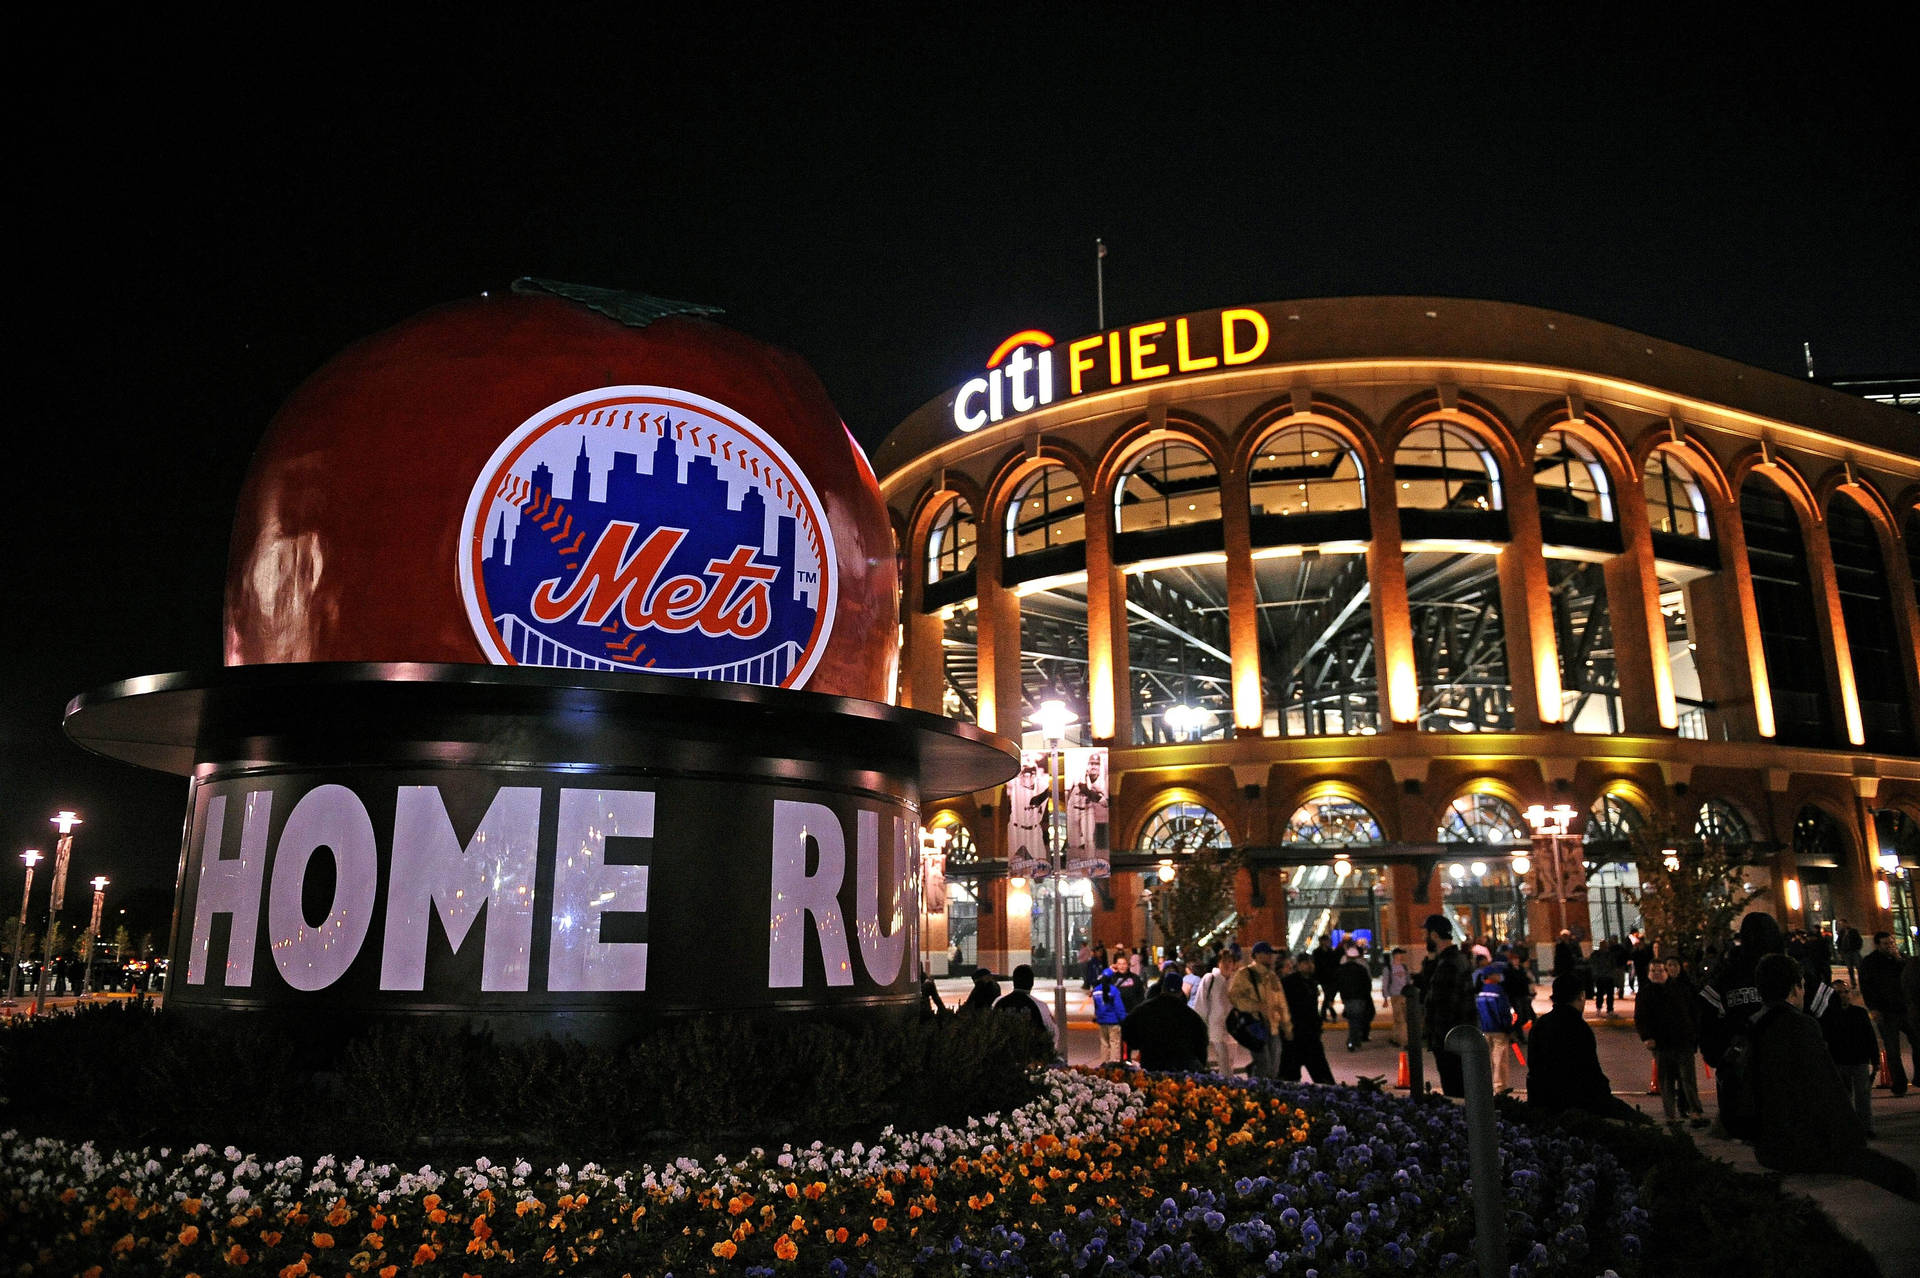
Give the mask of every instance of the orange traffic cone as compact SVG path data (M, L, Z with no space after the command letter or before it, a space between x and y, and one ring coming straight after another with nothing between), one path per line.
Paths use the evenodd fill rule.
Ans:
M1646 1095L1658 1095L1660 1091L1660 1085L1658 1057L1652 1058L1650 1080L1646 1091Z
M1892 1085L1887 1057L1883 1046L1879 1056L1879 1069L1875 1087L1891 1090Z
M1408 1056L1406 1051L1402 1050L1399 1054L1398 1073L1395 1088L1401 1090L1410 1090L1411 1084Z
M1518 1041L1510 1041L1509 1045L1513 1053L1515 1058L1523 1068L1527 1066L1528 1062L1522 1047Z

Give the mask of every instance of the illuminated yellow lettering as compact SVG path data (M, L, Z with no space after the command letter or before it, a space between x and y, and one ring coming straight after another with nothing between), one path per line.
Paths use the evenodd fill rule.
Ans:
M1103 337L1095 336L1077 340L1069 344L1069 394L1076 396L1083 392L1082 373L1093 370L1096 361L1089 356L1083 358L1083 352L1088 352L1102 343Z
M1195 357L1190 354L1189 321L1184 317L1177 320L1175 329L1177 364L1179 371L1183 373L1198 371L1215 367L1219 361L1213 356Z
M1269 343L1269 327L1265 317L1256 311L1248 309L1228 309L1221 312L1222 344L1222 363L1227 366L1249 363L1263 355ZM1235 345L1236 325L1244 323L1253 329L1253 343L1243 348Z
M1108 340L1110 375L1110 385L1117 387L1123 383L1120 337L1120 333L1116 330L1108 334Z
M1167 364L1146 364L1146 357L1157 352L1157 342L1149 339L1156 338L1165 331L1166 326L1163 321L1132 327L1128 332L1128 341L1132 379L1138 381L1166 375L1172 371Z

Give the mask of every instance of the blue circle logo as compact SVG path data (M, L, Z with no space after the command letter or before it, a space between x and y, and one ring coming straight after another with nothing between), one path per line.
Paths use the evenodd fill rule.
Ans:
M752 421L712 400L668 387L614 386L574 395L533 415L502 443L476 482L467 505L459 571L462 595L473 633L493 663L603 670L632 670L796 688L804 686L826 646L837 597L833 544L822 506L806 477L783 449Z

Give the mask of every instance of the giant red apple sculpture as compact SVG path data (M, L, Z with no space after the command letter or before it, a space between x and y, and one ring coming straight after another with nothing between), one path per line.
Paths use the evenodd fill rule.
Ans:
M890 525L874 476L815 376L800 359L718 325L697 309L576 286L522 280L512 293L440 306L343 351L297 390L273 420L244 485L236 516L224 614L227 664L336 661L516 664L718 678L887 700L897 654L897 590Z

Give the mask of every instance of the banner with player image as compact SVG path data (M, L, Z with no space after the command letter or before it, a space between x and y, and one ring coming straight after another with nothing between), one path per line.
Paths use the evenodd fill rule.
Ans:
M1022 751L1020 772L1006 785L1009 829L1008 855L1010 876L1034 879L1044 878L1049 872L1049 852L1046 831L1052 808L1048 753L1044 751Z
M1108 751L1105 747L1069 749L1063 752L1063 783L1066 825L1067 874L1104 879L1110 876L1108 785Z

